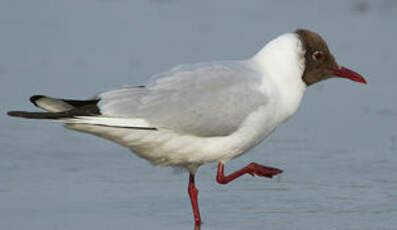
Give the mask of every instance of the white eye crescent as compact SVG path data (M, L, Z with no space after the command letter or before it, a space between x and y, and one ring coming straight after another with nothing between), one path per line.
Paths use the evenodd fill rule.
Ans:
M315 51L312 55L313 60L318 61L316 62L320 62L323 61L324 57L324 53L321 51Z

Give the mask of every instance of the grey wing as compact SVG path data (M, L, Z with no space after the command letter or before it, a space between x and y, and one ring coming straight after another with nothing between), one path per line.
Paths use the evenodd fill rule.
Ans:
M227 63L197 64L177 67L169 71L153 77L145 87L129 87L111 91L100 94L99 107L103 115L114 117L139 118L146 120L157 128L167 128L179 133L206 137L229 135L238 129L241 124L251 112L255 111L258 107L267 103L267 98L259 89L261 77L257 72L240 63Z

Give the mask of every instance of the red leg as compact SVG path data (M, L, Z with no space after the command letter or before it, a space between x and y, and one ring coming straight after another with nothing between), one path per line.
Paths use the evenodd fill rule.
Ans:
M257 164L258 163L251 163L247 166L227 176L224 175L224 164L220 162L219 162L218 166L217 175L216 179L219 184L226 184L243 175L247 173L253 176L256 175L271 178L275 175L282 173L282 170L275 168L265 166Z
M195 186L194 174L190 174L189 179L188 191L190 198L192 206L195 223L196 226L200 226L201 225L201 221L198 204L198 191Z

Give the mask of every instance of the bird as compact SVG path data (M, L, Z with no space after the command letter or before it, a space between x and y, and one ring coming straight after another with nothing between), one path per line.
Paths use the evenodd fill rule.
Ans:
M225 175L225 163L246 153L260 143L282 124L291 118L298 108L306 89L316 83L331 78L343 78L366 84L365 78L356 72L338 64L324 39L317 33L307 29L298 29L293 32L282 34L268 42L261 50L248 59L240 60L206 62L180 65L150 77L144 85L132 85L100 93L87 100L62 99L41 95L34 95L29 99L35 106L46 111L44 112L8 111L9 116L24 118L62 121L68 129L91 134L110 140L128 148L138 156L157 166L167 166L183 168L189 173L188 192L191 203L195 227L202 224L198 202L198 190L195 185L195 176L198 168L204 164L212 162L218 163L216 181L220 184L226 184L245 174L270 178L284 172L280 169L253 162L229 175Z

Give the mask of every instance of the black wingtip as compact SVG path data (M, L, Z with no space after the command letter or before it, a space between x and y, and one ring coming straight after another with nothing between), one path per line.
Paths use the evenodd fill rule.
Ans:
M35 95L31 97L30 98L31 103L32 103L36 106L38 106L36 102L38 100L46 96L43 95Z
M6 113L9 115L9 116L22 118L35 119L57 119L68 118L70 117L68 113L60 113L42 112L36 112L18 111L10 111Z
M15 117L25 117L27 112L21 111L8 111L7 114L8 116Z
M9 116L14 116L15 112L16 111L8 111L7 114Z

